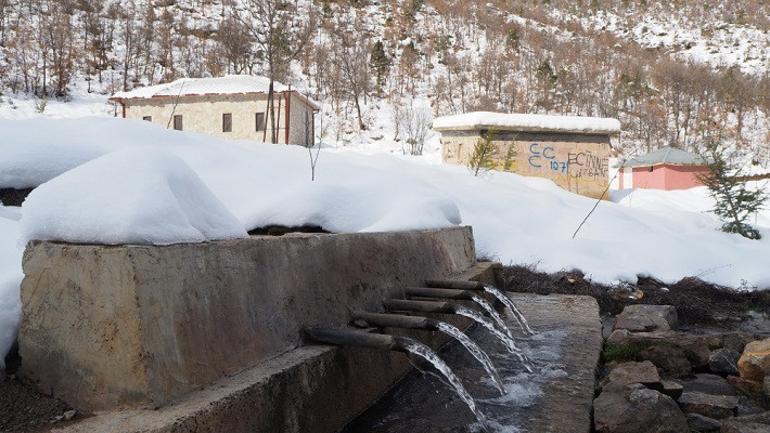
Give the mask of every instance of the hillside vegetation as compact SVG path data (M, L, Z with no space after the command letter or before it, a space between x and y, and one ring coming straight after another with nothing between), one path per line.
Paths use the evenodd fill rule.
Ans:
M429 102L433 116L481 110L619 117L624 127L620 150L628 154L670 144L697 151L708 136L740 148L747 157L765 164L770 158L770 5L764 0L677 0L668 2L613 0L503 0L487 1L397 0L373 1L185 0L0 0L0 89L9 94L32 94L38 97L66 99L79 92L113 92L187 76L216 76L229 73L266 74L306 90L326 106L325 135L337 138L364 133L375 124L391 123L388 133L404 136L404 117L414 117L414 106ZM280 25L271 50L260 42L265 20L254 10L271 5Z

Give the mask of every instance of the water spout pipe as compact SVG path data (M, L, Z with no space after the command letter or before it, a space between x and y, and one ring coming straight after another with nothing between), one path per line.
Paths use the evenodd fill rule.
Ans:
M464 290L456 289L436 288L408 287L404 290L406 295L423 297L428 298L453 299L462 299L471 300L474 296L478 296L478 292L474 290Z
M414 311L424 313L433 313L456 314L456 306L450 302L436 301L420 301L412 300L390 299L383 302L386 309L390 311Z
M435 331L439 330L439 321L426 317L395 314L372 313L366 312L354 312L351 317L355 320L362 320L373 326L412 329L423 329Z
M316 342L344 346L350 346L382 350L405 351L403 338L384 334L372 333L362 331L314 327L304 329L305 335Z
M459 289L460 290L483 290L484 284L480 282L476 281L460 280L447 280L437 279L435 280L427 280L425 284L429 287L436 288Z

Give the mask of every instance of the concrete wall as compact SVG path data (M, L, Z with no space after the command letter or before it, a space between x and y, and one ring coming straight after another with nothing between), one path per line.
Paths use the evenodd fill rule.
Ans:
M603 194L608 185L610 146L610 137L606 135L592 135L553 133L507 132L497 132L495 136L497 169L510 171L527 176L544 177L550 179L563 188L582 195L597 198ZM475 144L482 138L482 131L442 131L442 156L445 163L467 165L472 156Z
M126 118L140 119L150 115L152 122L173 128L173 120L169 126L169 120L173 115L181 115L183 120L183 130L209 134L217 137L233 139L263 140L264 132L256 130L256 113L266 113L267 109L267 94L249 94L186 96L180 98L175 110L176 97L168 97L144 99L129 99L124 102ZM301 98L292 92L289 106L287 111L287 92L277 92L275 102L275 113L279 143L286 144L286 113L290 113L289 144L305 144L305 113L312 119L312 108ZM223 132L223 113L232 113L232 132ZM265 120L267 132L266 141L270 141L271 134L270 119L266 114Z
M300 344L303 326L346 326L351 309L380 311L382 299L398 295L404 286L421 284L425 279L443 277L468 269L476 260L470 227L438 230L392 233L258 237L241 240L159 247L70 245L47 242L30 242L24 255L25 278L21 289L23 316L19 339L23 377L77 407L88 411L122 407L159 407L182 395L295 348Z
M235 375L224 378L203 389L191 392L167 406L154 410L147 409L103 412L60 429L53 429L54 433L222 433L280 432L285 433L333 433L338 431L380 397L412 368L404 354L400 353L358 348L318 345L308 342L308 344L281 354ZM499 263L477 263L472 268L451 277L463 280L475 280L499 285ZM398 330L387 328L382 332L410 336L436 349L450 340L444 333L419 330ZM472 322L458 315L431 315L437 319L445 320L463 330Z
M665 164L651 167L633 167L633 188L672 190L687 189L703 185L698 178L698 175L708 173L709 169L705 166L677 166Z

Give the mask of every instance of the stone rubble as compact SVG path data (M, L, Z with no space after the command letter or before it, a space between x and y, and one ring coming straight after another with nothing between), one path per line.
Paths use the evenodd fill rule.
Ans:
M746 332L701 332L677 330L677 310L671 305L629 305L616 317L605 318L604 338L607 350L606 369L600 384L601 392L594 402L594 425L596 433L652 433L669 432L770 433L770 345L770 338L763 339Z

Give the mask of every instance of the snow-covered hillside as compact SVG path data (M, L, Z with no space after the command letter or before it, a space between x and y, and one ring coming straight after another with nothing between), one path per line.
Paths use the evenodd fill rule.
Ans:
M747 158L770 163L770 84L768 3L760 0L652 2L643 3L613 0L418 1L314 2L304 0L286 3L297 11L291 24L311 23L311 35L296 58L276 64L276 79L306 90L324 105L322 134L326 142L367 152L383 149L403 153L404 137L395 120L416 101L427 104L434 116L481 110L509 112L564 114L619 118L624 126L619 151L629 155L667 145L695 149L714 137L741 148ZM42 115L73 117L73 112L110 113L112 108L87 104L111 93L186 77L219 76L231 73L266 74L267 66L243 19L250 16L244 0L181 0L166 2L112 0L69 2L42 0L38 2L0 2L0 118ZM57 38L43 38L45 28L52 28Z

